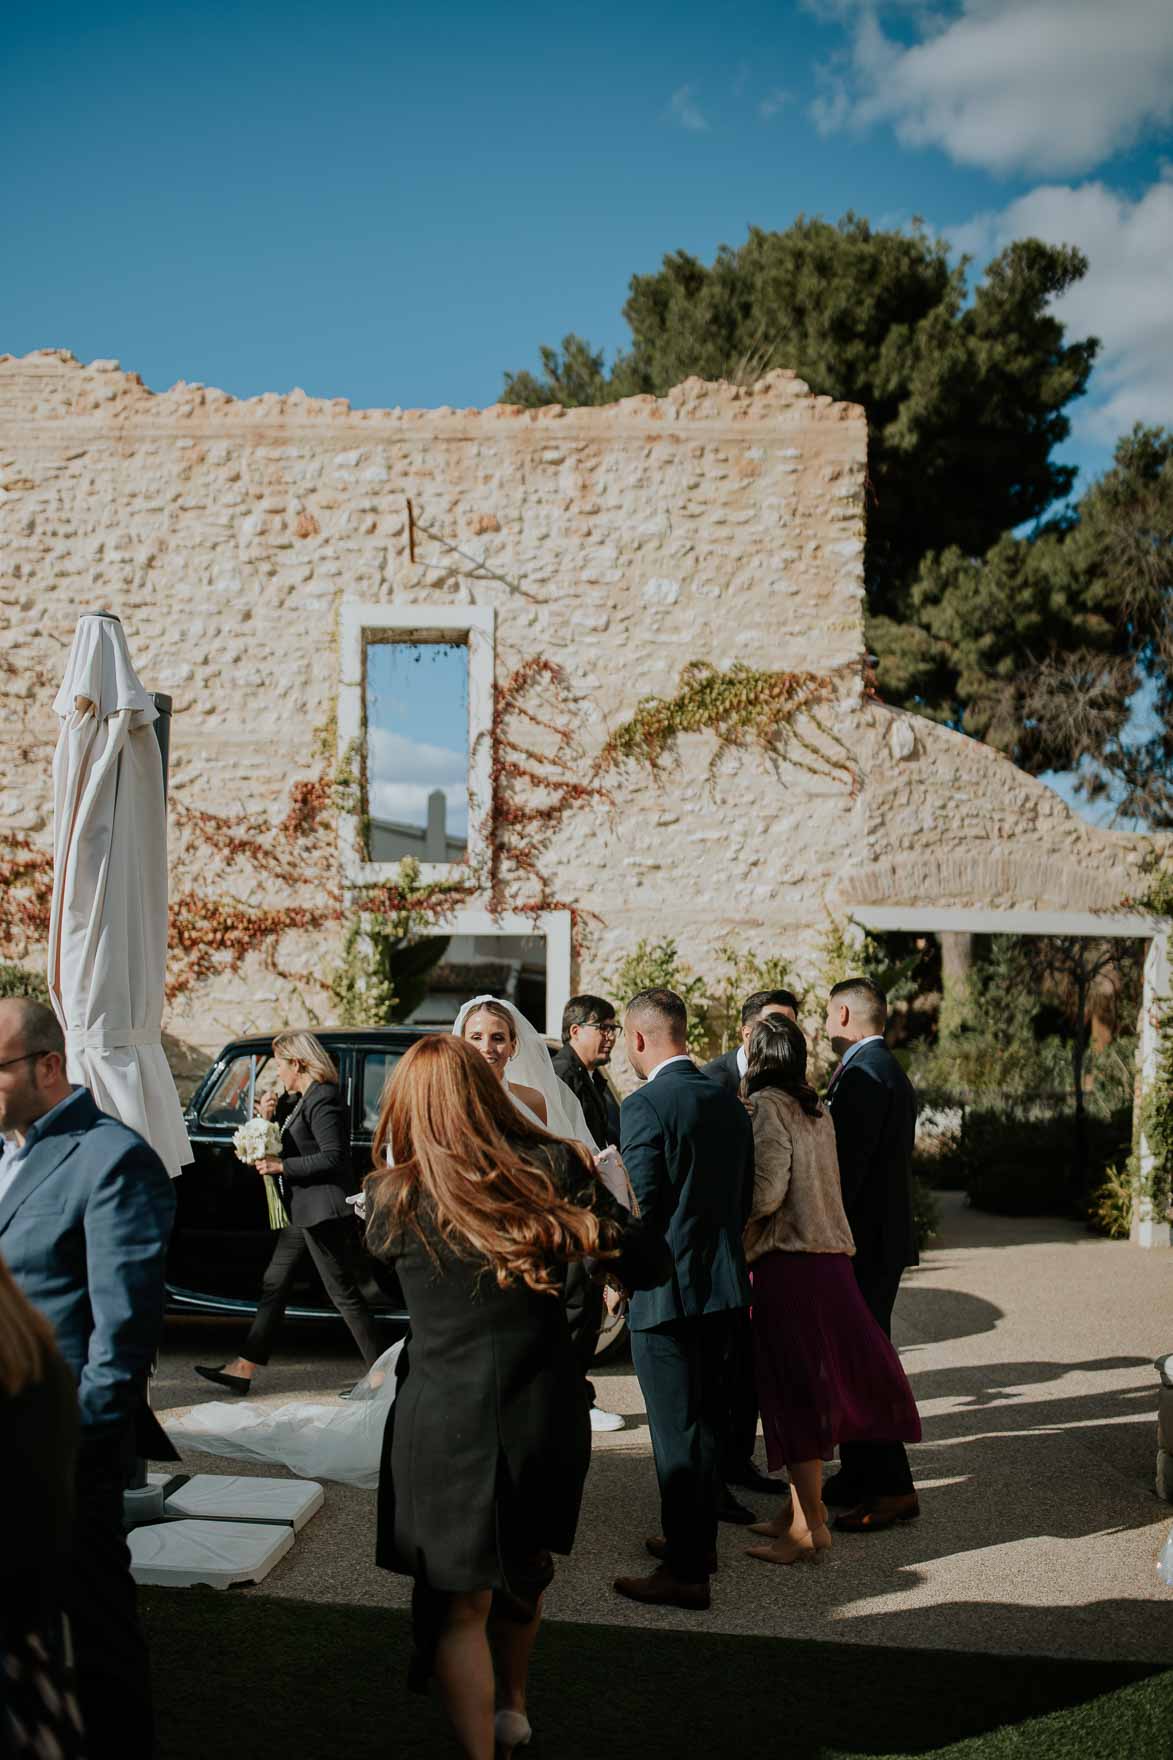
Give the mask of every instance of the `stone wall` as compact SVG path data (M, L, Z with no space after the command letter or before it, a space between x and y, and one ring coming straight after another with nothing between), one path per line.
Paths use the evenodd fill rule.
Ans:
M816 672L836 681L825 722L853 755L855 774L717 748L709 735L688 735L660 773L632 766L609 777L610 797L566 814L542 859L552 894L584 913L577 983L599 985L639 937L673 935L697 966L731 938L812 973L829 907L941 885L986 901L1018 885L1027 854L1031 891L1056 897L1077 886L1115 902L1134 873L1140 844L1089 831L1054 795L975 743L866 700L861 687L866 426L862 410L815 396L794 375L778 371L751 389L689 381L663 399L635 398L603 409L362 411L295 393L243 401L191 384L155 396L112 361L82 366L61 350L0 360L0 612L4 713L0 826L49 837L51 700L78 614L107 609L121 616L143 682L174 695L172 790L181 802L225 812L284 813L291 780L314 773L313 730L329 727L338 692L337 615L342 601L420 607L495 606L497 679L536 655L562 667L584 776L604 738L650 692L670 695L687 660ZM189 994L167 1022L177 1036L211 1047L230 1034L288 1016L296 1005L289 974L305 974L305 1008L316 1012L333 948L288 937L280 980L257 964ZM407 499L421 524L467 555L423 535L409 558Z

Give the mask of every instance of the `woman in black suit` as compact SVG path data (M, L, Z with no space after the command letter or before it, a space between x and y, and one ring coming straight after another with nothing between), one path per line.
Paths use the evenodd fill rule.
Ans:
M283 1154L256 1163L258 1174L278 1180L290 1222L279 1231L275 1249L265 1273L257 1313L239 1358L221 1367L195 1366L201 1376L237 1394L248 1394L256 1369L268 1362L299 1267L308 1251L320 1275L328 1297L348 1326L368 1369L383 1349L370 1311L358 1285L358 1243L354 1220L346 1199L351 1180L349 1121L335 1065L315 1035L305 1031L280 1034L273 1042L274 1061L285 1095L279 1102L274 1095L264 1096L257 1110L281 1123Z
M415 1686L434 1672L465 1755L481 1760L529 1741L525 1681L545 1590L554 1573L550 1553L571 1550L590 1453L590 1420L561 1297L567 1263L586 1259L627 1288L658 1281L669 1271L663 1240L613 1205L581 1146L555 1138L519 1113L481 1055L460 1038L429 1035L405 1054L388 1087L373 1144L375 1170L366 1183L369 1249L395 1263L411 1318L411 1333L398 1365L398 1389L385 1434L379 1491L377 1563L414 1579ZM503 1705L496 1711L491 1640L497 1655Z

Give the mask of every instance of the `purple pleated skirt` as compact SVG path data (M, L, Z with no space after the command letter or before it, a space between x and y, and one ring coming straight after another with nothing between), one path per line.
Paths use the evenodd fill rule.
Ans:
M868 1309L856 1281L849 1255L774 1251L751 1266L753 1293L752 1323L758 1396L770 1471L789 1463L831 1458L838 1443L858 1441L920 1441L921 1426L914 1398L896 1351Z

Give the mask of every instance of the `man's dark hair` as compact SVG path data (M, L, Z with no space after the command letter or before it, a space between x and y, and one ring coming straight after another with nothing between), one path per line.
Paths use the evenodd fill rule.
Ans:
M881 987L872 980L865 977L852 977L839 982L832 987L830 994L832 1000L842 998L856 1012L876 1026L877 1031L883 1032L887 1024L888 1006L886 994Z
M677 1041L684 1043L687 1035L687 1008L680 996L666 988L651 988L640 992L628 1002L625 1013L638 1021L653 1019Z
M65 1037L59 1021L53 1009L33 998L25 996L11 999L17 1004L20 1033L25 1052L29 1054L56 1053L64 1060L66 1055Z
M743 1027L757 1017L768 1007L788 1007L798 1014L798 1002L793 993L786 989L773 989L754 993L743 1002L741 1009L741 1023Z
M572 1027L592 1024L609 1024L615 1020L616 1012L614 1006L604 998L589 994L582 994L571 997L564 1008L561 1028L563 1044L569 1043Z

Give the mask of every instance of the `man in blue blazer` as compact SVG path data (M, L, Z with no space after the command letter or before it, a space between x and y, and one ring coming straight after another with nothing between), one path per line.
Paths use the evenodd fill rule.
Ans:
M64 1036L52 1010L28 999L0 999L0 1249L24 1295L50 1319L61 1351L77 1380L81 1421L74 1537L66 1604L75 1644L79 1697L91 1755L146 1760L155 1752L149 1671L122 1522L122 1495L129 1465L139 1451L154 1458L178 1458L145 1404L147 1379L162 1327L165 1255L176 1206L171 1182L158 1156L136 1133L99 1111L87 1089L73 1086L66 1076Z
M851 978L832 987L828 1004L827 1033L840 1060L826 1092L826 1103L835 1128L843 1202L856 1247L853 1270L867 1306L888 1336L903 1269L918 1262L912 1209L911 1170L918 1106L916 1091L884 1041L888 1002L882 988L866 978ZM851 1532L871 1532L917 1518L920 1508L904 1443L878 1439L840 1445L840 1471L824 1484L824 1500L840 1512L835 1526Z
M626 1007L624 1031L628 1060L646 1084L622 1103L620 1148L642 1215L649 1224L663 1233L672 1255L672 1274L658 1287L632 1295L629 1314L633 1359L646 1405L660 1489L663 1535L648 1541L648 1550L663 1562L651 1576L616 1578L616 1591L642 1603L700 1609L709 1607L709 1574L714 1567L717 1526L717 1449L723 1418L723 1369L731 1330L751 1301L742 1237L752 1198L753 1142L749 1117L739 1100L700 1072L686 1052L687 1013L683 1001L669 989L640 992Z

